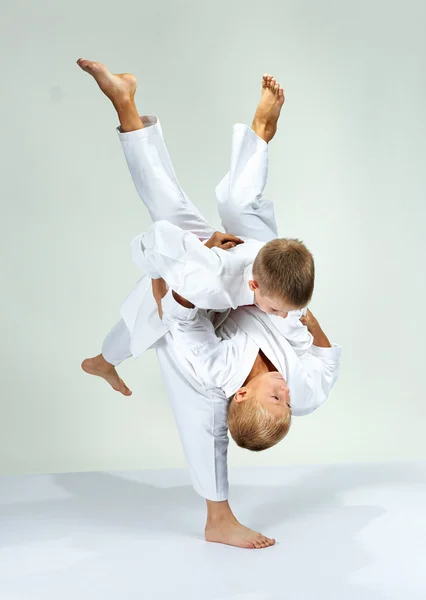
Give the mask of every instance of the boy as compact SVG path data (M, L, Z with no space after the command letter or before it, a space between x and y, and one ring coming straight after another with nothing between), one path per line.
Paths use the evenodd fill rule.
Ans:
M227 501L227 482L226 455L228 440L226 433L226 423L228 404L226 397L218 387L203 389L193 372L188 370L188 361L183 361L169 335L161 335L166 331L157 317L155 303L145 280L127 303L127 310L122 311L123 316L127 316L132 334L126 333L126 327L119 329L125 335L112 335L113 344L104 343L104 354L111 357L111 367L127 356L119 352L118 340L122 342L121 349L130 354L130 347L133 346L133 354L154 342L161 369L178 425L186 456L190 466L195 489L207 500L208 510L206 536L208 540L246 547L265 547L274 541L241 525L234 517ZM205 239L211 236L212 230L182 193L172 176L169 185L176 188L178 195L175 204L148 205L154 220L169 219L179 220L179 225L195 232L197 237ZM284 395L288 397L288 389L295 388L294 396L297 404L298 381L303 369L294 348L303 354L310 342L299 335L292 347L286 344L285 368L288 384L280 377L280 385ZM243 210L238 222L249 231L258 230L260 235L273 236L276 231L272 208L267 202L259 202L258 210L251 213ZM262 350L263 341L259 339L257 352L255 339L259 335L253 331L251 335L243 329L253 325L253 319L248 315L244 315L244 321L235 331L250 344L252 356L256 355L254 367L259 371L266 366L268 358ZM259 178L255 167L261 165L265 144L259 144L260 138L254 135L252 139L256 144L244 152L240 144L241 153L234 152L234 157L243 158L242 163L249 166L254 179ZM151 328L145 329L152 336L139 342L136 334L142 331L140 324L146 322L148 314L152 320ZM92 363L87 370L107 379L106 372ZM227 333L221 326L225 321L226 315L222 314L215 325L220 336ZM283 326L291 330L289 319L275 319ZM238 169L238 159L231 169L229 179ZM264 375L271 373L275 377L279 372L268 368ZM149 132L145 131L141 139L150 139ZM298 333L306 333L306 328L299 326ZM129 165L132 151L129 147L127 156ZM233 206L233 213L237 217L238 206ZM158 124L155 133L157 138L161 131ZM114 363L112 355L115 351L118 361ZM222 210L222 219L226 228L224 216L227 212ZM285 345L286 339L281 339L280 344ZM153 200L144 196L144 202ZM186 331L185 340L191 335ZM128 139L130 148L134 143ZM168 157L162 162L167 165ZM264 179L267 172L263 169ZM239 376L245 378L245 372ZM148 169L150 164L144 163ZM253 376L253 368L249 374ZM305 413L309 411L305 405Z
M130 171L138 192L147 207L154 224L148 233L136 237L132 244L134 259L152 278L163 277L173 289L199 307L219 310L254 304L271 315L286 317L291 308L303 308L312 296L314 281L314 265L312 256L298 240L278 240L272 202L262 197L267 171L267 144L273 139L284 100L283 90L272 76L263 76L262 97L254 117L252 130L242 124L234 127L231 169L216 189L220 216L226 230L244 238L244 245L235 236L236 247L227 253L218 248L209 249L199 241L212 237L213 231L179 186L162 135L161 125L155 117L140 117L135 105L136 79L130 74L112 75L103 65L80 59L78 65L93 76L101 89L113 103L121 124L119 135ZM102 355L84 361L83 369L106 379L114 389L126 395L131 393L111 364L116 365L132 355L137 358L167 331L158 319L149 288L150 281L143 277L121 307L122 319L105 338ZM295 312L286 324L287 338L291 329L294 337L300 334L299 313ZM157 272L150 265L155 259Z

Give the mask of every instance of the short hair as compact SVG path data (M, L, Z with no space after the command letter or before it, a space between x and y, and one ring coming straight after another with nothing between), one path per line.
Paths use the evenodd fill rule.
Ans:
M261 294L273 297L277 296L284 299L296 308L303 308L308 304L312 297L314 289L315 269L313 255L299 239L279 238L270 241L261 248L253 263L253 276L257 281Z
M254 399L249 398L243 402L235 402L232 398L228 406L228 427L232 437L238 446L253 451L261 451L269 448L273 446L283 439L287 434L290 428L291 422L291 413L287 413L284 417L277 417Z

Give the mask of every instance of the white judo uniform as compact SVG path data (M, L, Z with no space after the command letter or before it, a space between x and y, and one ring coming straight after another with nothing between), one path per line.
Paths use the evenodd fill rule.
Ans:
M313 411L325 401L338 376L340 347L316 348L312 346L312 337L300 322L301 311L294 311L285 319L266 314L253 306L246 306L230 312L229 308L253 304L253 294L248 287L253 260L264 243L278 236L272 203L262 197L267 175L267 144L245 125L235 125L233 131L231 169L216 189L220 216L225 231L241 237L246 242L228 251L207 248L199 241L210 238L214 231L180 188L163 139L160 123L155 117L142 117L145 129L119 135L134 183L154 222L149 231L134 238L132 248L134 260L148 275L141 279L121 307L122 319L106 337L102 350L105 359L116 365L132 355L138 357L148 348L155 347L164 382L175 417L194 486L199 495L211 500L225 500L228 496L227 459L227 399L245 382L260 348L289 383L293 415L303 415ZM186 309L175 302L170 292L163 301L163 323L159 318L151 290L151 278L160 275L177 291L193 302L198 308Z

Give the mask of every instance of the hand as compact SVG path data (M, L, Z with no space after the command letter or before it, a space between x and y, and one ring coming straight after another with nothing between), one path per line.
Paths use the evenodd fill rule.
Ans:
M313 345L318 347L329 348L331 347L331 344L325 333L323 331L318 321L314 316L308 308L307 315L300 318L301 323L307 326L308 330L313 337Z
M155 300L157 304L159 317L162 319L163 312L162 311L162 306L161 301L163 297L167 294L168 287L164 279L160 278L158 279L152 279L152 292Z
M301 317L300 320L301 321L303 325L307 326L309 332L311 332L319 327L319 324L317 320L309 309L307 309L307 313L306 315Z
M244 241L234 235L220 232L215 232L211 237L205 244L206 247L209 248L217 247L226 250L234 247L239 244L244 243Z

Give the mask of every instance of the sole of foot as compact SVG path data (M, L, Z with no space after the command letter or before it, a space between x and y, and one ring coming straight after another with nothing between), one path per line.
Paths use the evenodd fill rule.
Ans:
M133 100L137 87L137 81L135 76L129 73L113 74L101 63L80 58L77 61L77 65L83 70L91 75L95 80L102 91L113 103L124 102L129 100Z
M126 396L132 395L132 392L119 376L114 366L106 362L101 355L98 357L90 358L83 361L81 365L82 370L88 374L103 378L114 390Z
M281 111L285 101L284 90L272 75L265 74L262 79L262 95L253 120L253 129L268 143L272 140L277 130L277 126Z

